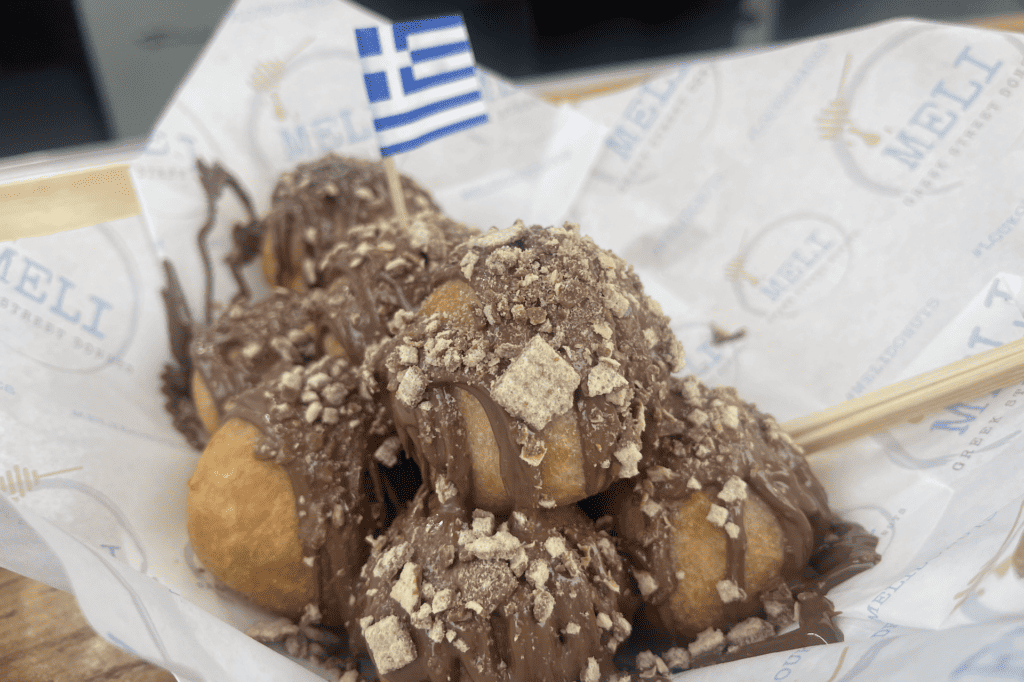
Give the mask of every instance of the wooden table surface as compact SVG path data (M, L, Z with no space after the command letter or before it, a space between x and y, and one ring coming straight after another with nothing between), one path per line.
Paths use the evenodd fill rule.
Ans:
M0 682L175 682L174 676L117 648L95 633L84 618L73 596L4 569L0 567ZM553 102L567 101L572 102L633 85L643 80L643 75L632 74L613 76L603 81L549 88L539 94ZM1024 14L978 20L977 25L996 29L1024 32Z
M110 644L94 632L85 619L72 595L0 568L0 681L12 682L175 682L174 676L127 653Z

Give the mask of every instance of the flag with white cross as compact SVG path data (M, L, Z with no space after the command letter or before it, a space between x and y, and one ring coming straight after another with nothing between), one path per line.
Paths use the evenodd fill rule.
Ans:
M465 24L460 16L452 15L419 20L397 22L388 28L356 28L356 39L381 154L386 157L414 149L433 140L485 123L488 119Z

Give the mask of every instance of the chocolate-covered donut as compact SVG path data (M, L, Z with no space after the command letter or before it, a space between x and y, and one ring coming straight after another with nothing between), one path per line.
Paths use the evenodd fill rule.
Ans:
M708 388L694 377L670 378L668 398L661 404L653 426L653 445L642 463L640 478L625 485L615 504L615 529L631 559L648 612L660 627L682 637L692 638L709 627L724 628L762 611L761 593L802 576L813 553L822 547L833 520L826 494L794 443L773 419L737 397L733 388Z
M508 229L492 231L459 245L436 277L437 289L424 301L421 311L388 346L385 362L395 419L406 445L431 483L452 485L470 505L500 511L570 504L605 489L612 481L637 475L645 421L670 373L682 367L683 352L659 307L643 293L642 284L625 262L581 236L576 226L527 228L521 222Z
M270 210L262 220L264 225L263 270L269 282L303 290L316 284L316 265L351 226L371 223L394 215L385 173L380 163L330 154L317 160L302 164L282 174L272 194ZM400 176L408 211L438 210L429 193L408 177Z
M414 312L430 291L434 273L444 263L455 246L479 232L475 229L457 222L434 210L425 210L412 215L407 225L394 218L356 225L337 237L333 246L316 264L316 285L328 288L328 304L325 309L335 335L351 359L360 362L367 347L390 336L388 324L398 311Z
M223 425L213 436L190 483L188 518L193 547L203 564L222 581L270 609L293 616L303 598L320 610L325 624L345 627L353 633L353 596L359 592L357 578L369 549L364 539L386 525L388 517L378 470L372 456L391 433L391 419L381 403L364 390L360 369L343 357L325 356L312 362L293 364L236 397ZM263 538L278 537L273 549ZM286 600L271 595L286 592Z
M212 324L193 328L189 352L193 369L192 396L201 420L209 433L214 433L233 397L256 385L267 375L277 373L299 362L308 361L323 355L323 343L319 328L323 312L322 295L307 296L278 287L266 298L257 302L241 300L235 302Z
M420 495L415 504L400 517L376 544L364 570L365 594L360 627L380 677L391 682L445 682L456 680L527 682L597 682L613 674L612 654L631 631L629 620L633 598L623 564L608 533L596 531L590 521L573 507L555 511L513 512L506 522L485 511L468 512L450 498L446 503Z

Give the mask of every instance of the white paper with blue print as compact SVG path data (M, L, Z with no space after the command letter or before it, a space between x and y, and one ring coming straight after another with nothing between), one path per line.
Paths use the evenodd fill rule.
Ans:
M439 138L461 132L485 123L488 119L467 30L461 16L450 15L426 19L398 22L386 28L373 27L355 29L356 40L381 155L386 157L410 151Z
M907 371L923 370L1008 341L1024 332L1021 167L1020 107L1012 107L1024 75L1012 36L907 22L735 59L688 65L614 99L619 109L601 114L605 100L583 108L611 127L608 138L574 111L549 107L486 74L479 80L491 122L401 155L397 166L422 181L454 215L484 225L506 225L519 216L551 223L584 185L586 230L638 262L651 294L673 315L692 370L718 383L738 383L767 410L796 414L853 390L876 388ZM148 217L0 246L0 564L74 590L90 622L106 638L190 680L264 682L322 679L315 673L239 634L263 614L211 580L189 550L184 520L186 485L198 456L172 430L159 393L158 374L168 356L158 256L170 255L178 264L195 311L202 288L193 236L207 208L193 169L196 156L224 161L250 190L260 212L280 171L333 150L370 157L378 154L353 29L383 22L339 0L247 0L236 5L132 169ZM834 508L879 534L884 563L833 591L847 641L685 673L681 680L1024 680L1024 409L1024 387L1016 386L814 460ZM916 193L934 170L976 193L933 214L931 232L911 220L913 242L897 229L908 214L865 198L895 187L925 209L944 193ZM227 199L210 243L222 255L241 207ZM709 342L708 322L729 326L748 325L747 337L726 346ZM891 236L865 249L863 233L878 224ZM964 120L936 119L942 99L959 108ZM865 194L850 195L834 177L857 177ZM745 297L749 318L738 318L727 297ZM799 361L811 364L830 381L808 380ZM218 292L231 294L228 272L217 270ZM912 173L910 185L894 175L879 160ZM973 160L969 170L948 163L957 154ZM824 163L811 141L822 143L835 169ZM959 79L940 72L959 58ZM827 334L805 325L812 318L829 325ZM819 138L825 112L830 139Z

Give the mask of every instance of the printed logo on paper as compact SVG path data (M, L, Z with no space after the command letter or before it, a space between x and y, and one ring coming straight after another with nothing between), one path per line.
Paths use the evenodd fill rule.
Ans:
M134 259L115 231L103 225L60 234L58 238L43 238L0 243L0 346L50 368L68 372L87 373L111 367L130 372L134 369L124 358L135 334L139 313L138 281Z
M247 129L251 153L270 184L274 182L278 174L302 162L319 158L331 152L370 159L377 155L373 123L366 97L360 60L354 48L325 44L311 35L299 39L283 54L270 54L255 63L244 77L253 94L249 104ZM351 43L351 33L345 35L347 45Z
M854 235L849 234L835 221L827 216L811 213L800 213L784 217L763 228L743 245L736 257L724 265L724 275L731 284L738 301L743 308L770 321L782 317L792 317L808 306L823 299L840 283L847 271L850 261L849 242Z
M850 181L877 194L901 199L903 204L911 207L929 196L950 192L965 183L965 160L977 154L999 136L1019 133L1005 126L1013 126L1024 73L1024 42L1009 36L962 36L961 31L920 25L897 34L866 56L848 54L836 69L837 90L833 99L823 102L816 121L818 138L829 145Z

